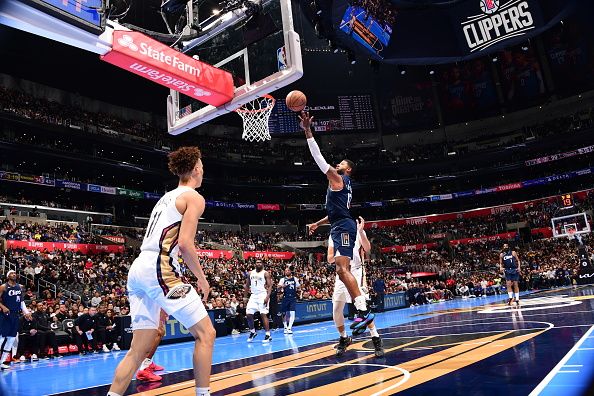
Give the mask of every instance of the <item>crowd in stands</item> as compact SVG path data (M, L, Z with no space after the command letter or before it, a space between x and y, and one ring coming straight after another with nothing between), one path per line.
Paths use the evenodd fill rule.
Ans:
M164 146L172 150L181 145L194 143L190 136L186 142L183 137L174 142L166 137L162 128L145 123L121 119L105 113L92 113L79 108L60 104L49 100L36 98L24 92L0 86L0 110L44 123L69 126L73 125L90 132L103 134L107 136L126 135L139 139L141 144L149 144L160 149ZM448 158L449 151L456 151L458 157L485 149L480 145L464 144L476 141L475 136L466 141L447 146L442 143L422 144L414 144L396 148L392 151L379 147L367 147L360 149L347 147L325 148L325 153L331 162L347 157L352 158L367 165L375 165L411 162L415 161ZM307 148L277 144L262 146L246 146L232 139L206 136L200 136L200 145L206 157L244 162L260 162L264 159L277 158L281 161L290 158L313 165ZM526 137L543 138L562 131L579 131L592 126L594 113L591 109L586 111L581 111L549 121L527 126L517 132L524 137L517 142L522 143ZM60 140L36 137L34 144L71 151L76 149L85 150L85 147L77 147L64 139ZM360 5L370 9L377 9L380 14L386 14L389 19L394 12L386 13L391 7L389 2L377 0L362 0ZM93 149L91 155L119 160L121 156L109 157L109 151L102 152ZM129 158L125 160L138 165L152 167L138 158ZM13 137L18 141L31 141L21 135ZM501 142L501 147L514 142L506 142L504 138ZM520 151L523 157L528 151Z
M79 243L96 243L97 239L94 235L87 232L79 225L59 223L51 224L22 223L17 223L13 220L4 219L0 224L0 237L10 240L32 241L41 242L56 242Z
M390 1L386 0L355 0L351 2L352 6L361 7L372 17L378 21L382 25L386 25L391 26L395 23L397 14L396 8Z

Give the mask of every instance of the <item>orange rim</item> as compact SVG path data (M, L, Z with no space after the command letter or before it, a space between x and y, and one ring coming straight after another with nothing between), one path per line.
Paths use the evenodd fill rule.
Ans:
M242 107L246 105L247 103L243 105L239 108L235 110L235 112L242 113L255 113L267 111L271 108L274 107L276 101L275 98L268 94L264 94L260 98L272 99L272 103L268 106L264 108L260 109L254 110L243 109Z

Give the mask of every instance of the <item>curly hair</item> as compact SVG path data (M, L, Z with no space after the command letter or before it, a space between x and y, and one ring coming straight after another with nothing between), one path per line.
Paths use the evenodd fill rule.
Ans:
M196 164L201 157L201 150L197 147L182 147L168 154L168 167L170 171L177 176L181 177L190 173L196 165Z

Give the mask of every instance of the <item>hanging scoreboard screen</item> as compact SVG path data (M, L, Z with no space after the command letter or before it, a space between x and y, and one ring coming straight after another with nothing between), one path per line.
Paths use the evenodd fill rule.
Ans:
M308 105L306 109L314 118L313 128L314 132L370 131L376 129L376 124L372 96L363 94L364 95L346 95L321 98L319 95L314 98L308 98ZM284 99L278 99L269 120L270 134L281 134L298 133L302 131L299 125L299 120L296 113L287 108Z
M23 2L69 24L73 25L85 30L95 33L102 33L105 20L105 4L106 0L23 0Z

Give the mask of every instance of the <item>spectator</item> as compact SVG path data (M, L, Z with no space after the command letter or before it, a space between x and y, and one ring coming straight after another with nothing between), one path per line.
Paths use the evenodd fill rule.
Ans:
M96 330L98 326L96 316L97 310L95 307L91 307L88 311L77 318L75 322L75 328L76 330L75 337L79 353L81 356L87 354L89 349L89 343L94 354L98 353L98 349L96 335Z

